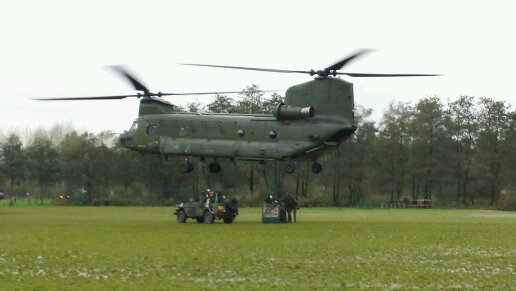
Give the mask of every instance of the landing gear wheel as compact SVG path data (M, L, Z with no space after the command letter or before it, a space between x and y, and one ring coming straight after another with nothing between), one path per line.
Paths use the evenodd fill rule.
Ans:
M210 224L214 223L214 216L211 212L207 211L204 214L203 219L204 217L204 223Z
M209 164L209 171L212 173L219 173L221 171L221 167L219 163L215 162L213 162Z
M181 210L177 214L177 222L180 223L185 223L186 221L186 216L185 212Z
M285 168L285 172L289 174L295 173L294 172L296 168L296 167L295 163L290 162L286 164Z
M317 174L321 172L322 171L322 167L321 164L320 164L316 162L314 162L313 166L312 164L312 169L313 173L316 173Z
M191 162L187 161L186 161L180 165L180 171L183 173L190 173L193 169L193 164Z

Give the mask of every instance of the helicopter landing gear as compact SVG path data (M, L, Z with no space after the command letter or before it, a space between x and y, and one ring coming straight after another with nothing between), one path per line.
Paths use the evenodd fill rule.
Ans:
M288 162L285 167L285 172L289 174L295 173L294 172L296 168L296 164L292 162Z
M210 172L213 173L219 173L221 170L221 165L217 162L216 161L211 163L210 163L208 167Z
M312 166L312 172L316 174L319 174L322 170L322 165L320 163L316 162L314 162Z
M193 164L187 159L185 159L185 161L181 164L180 165L180 171L185 174L188 173L192 172L193 168Z

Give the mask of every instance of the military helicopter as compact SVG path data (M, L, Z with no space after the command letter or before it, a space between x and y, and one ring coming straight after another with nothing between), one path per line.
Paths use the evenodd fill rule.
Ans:
M91 100L120 99L130 97L140 98L139 114L129 130L120 135L120 143L123 147L145 154L159 154L167 158L173 155L184 156L184 161L180 166L182 173L190 173L194 167L189 158L197 157L204 161L208 158L213 159L208 168L213 173L221 172L221 167L216 158L223 158L264 162L270 160L287 161L285 168L286 173L294 173L297 160L306 159L313 161L311 169L315 173L321 173L322 167L317 158L326 151L335 148L352 135L357 128L354 117L353 84L336 77L338 75L346 75L352 77L391 77L436 76L435 74L374 74L341 72L342 67L370 50L361 50L324 69L304 71L198 64L180 64L184 65L284 73L301 73L316 77L311 81L288 88L284 103L280 103L270 114L189 113L173 111L175 106L160 97L174 95L191 95L239 92L154 93L122 67L113 68L129 81L138 93L133 95L86 97L40 98L36 100Z

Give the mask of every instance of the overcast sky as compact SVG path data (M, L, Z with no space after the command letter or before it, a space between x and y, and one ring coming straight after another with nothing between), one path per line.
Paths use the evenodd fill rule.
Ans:
M356 103L374 109L374 118L379 118L392 100L415 102L424 97L436 95L454 100L462 94L504 100L516 107L516 89L513 78L516 66L514 32L516 19L511 1L303 1L260 1L128 1L7 1L0 1L0 133L51 126L56 123L72 123L75 128L96 133L106 129L121 132L129 128L138 111L138 100L134 98L116 101L68 102L37 102L30 98L133 94L131 85L105 68L109 65L125 64L153 91L171 92L238 91L250 84L259 84L262 89L279 89L281 94L290 86L310 80L310 76L181 66L176 63L185 62L302 70L321 69L361 48L373 48L377 50L350 64L344 71L379 73L441 73L446 75L432 78L344 78L354 83ZM197 100L207 105L211 100L209 96L173 97L166 99L179 106Z

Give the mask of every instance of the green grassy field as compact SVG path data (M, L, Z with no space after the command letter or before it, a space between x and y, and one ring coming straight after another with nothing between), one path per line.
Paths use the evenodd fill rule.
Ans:
M317 208L300 210L298 224L261 225L260 208L242 209L234 224L228 225L219 222L212 225L198 224L192 220L183 225L177 224L169 207L16 207L0 207L0 289L144 289L148 290L177 288L202 289L261 289L368 288L391 289L421 288L425 289L458 288L516 290L516 212L445 210L369 210Z

